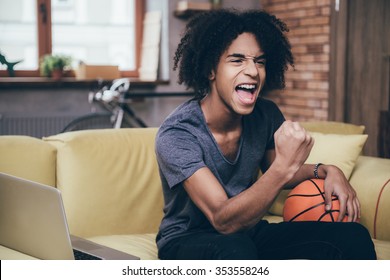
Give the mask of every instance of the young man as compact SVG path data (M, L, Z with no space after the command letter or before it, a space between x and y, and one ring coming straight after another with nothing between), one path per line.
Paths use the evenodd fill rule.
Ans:
M217 10L198 16L189 22L175 55L175 70L179 65L179 82L195 90L197 96L177 108L162 124L156 139L156 149L165 200L164 215L157 238L160 259L375 259L376 255L368 231L356 221L360 214L360 205L355 192L337 167L329 165L304 165L314 143L309 134L296 122L286 121L275 104L260 97L262 91L284 88L284 73L293 61L289 43L284 34L287 30L285 24L273 16L261 11L242 12L225 10ZM341 204L340 221L347 212L349 223L300 222L271 224L262 219L276 197L283 188L291 187L314 176L325 179L326 208L331 210L331 195L338 195ZM264 175L258 178L260 168Z

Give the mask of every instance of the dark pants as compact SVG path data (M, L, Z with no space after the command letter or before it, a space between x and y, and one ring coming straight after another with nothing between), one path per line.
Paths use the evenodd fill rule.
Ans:
M366 228L357 223L298 222L270 223L262 221L251 229L245 232L224 235L217 232L197 233L174 239L164 246L159 252L159 258L164 259L222 259L227 260L240 259L244 260L255 259L267 259L271 260L282 259L315 259L319 260L338 259L361 259L365 260L376 259L376 255L373 243Z

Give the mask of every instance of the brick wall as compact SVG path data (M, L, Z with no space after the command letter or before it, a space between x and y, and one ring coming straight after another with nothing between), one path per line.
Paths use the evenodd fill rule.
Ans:
M299 121L306 120L328 120L329 74L329 69L330 57L329 53L330 45L330 28L331 0L260 0L262 8L275 15L286 23L289 28L288 37L291 44L295 62L295 69L290 69L286 74L286 88L281 91L274 91L266 96L277 103L287 119Z

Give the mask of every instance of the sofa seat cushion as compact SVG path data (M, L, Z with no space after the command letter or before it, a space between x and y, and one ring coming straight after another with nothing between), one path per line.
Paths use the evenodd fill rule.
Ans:
M0 260L37 260L37 258L36 258L20 252L1 245L0 246Z
M93 237L87 239L89 240L105 246L113 248L130 254L139 257L143 260L157 260L157 247L155 242L156 234L135 234L133 235L123 235L101 236ZM0 260L28 260L37 259L33 257L14 250L0 245Z
M390 260L390 241L381 240L375 239L373 239L373 241L377 255L377 259L380 260Z
M163 200L162 189L154 148L154 142L157 128L106 129L69 132L45 138L45 141L57 147L57 188L61 190L70 231L74 235L86 238L94 236L148 233L157 231L162 218Z
M122 235L100 236L88 238L88 240L95 242L99 244L119 250L130 254L138 257L142 260L158 260L157 254L158 254L155 238L156 240L156 234L134 234L132 235Z
M270 223L278 223L283 222L283 217L278 215L267 215L263 217L263 219L268 221Z

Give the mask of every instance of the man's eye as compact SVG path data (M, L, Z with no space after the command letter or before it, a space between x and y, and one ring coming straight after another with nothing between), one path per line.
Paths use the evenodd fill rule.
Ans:
M241 63L244 61L241 59L234 59L236 60L231 60L232 63L238 63L236 64Z
M260 61L256 61L256 64L259 66L264 66L266 62L263 60L258 60Z

